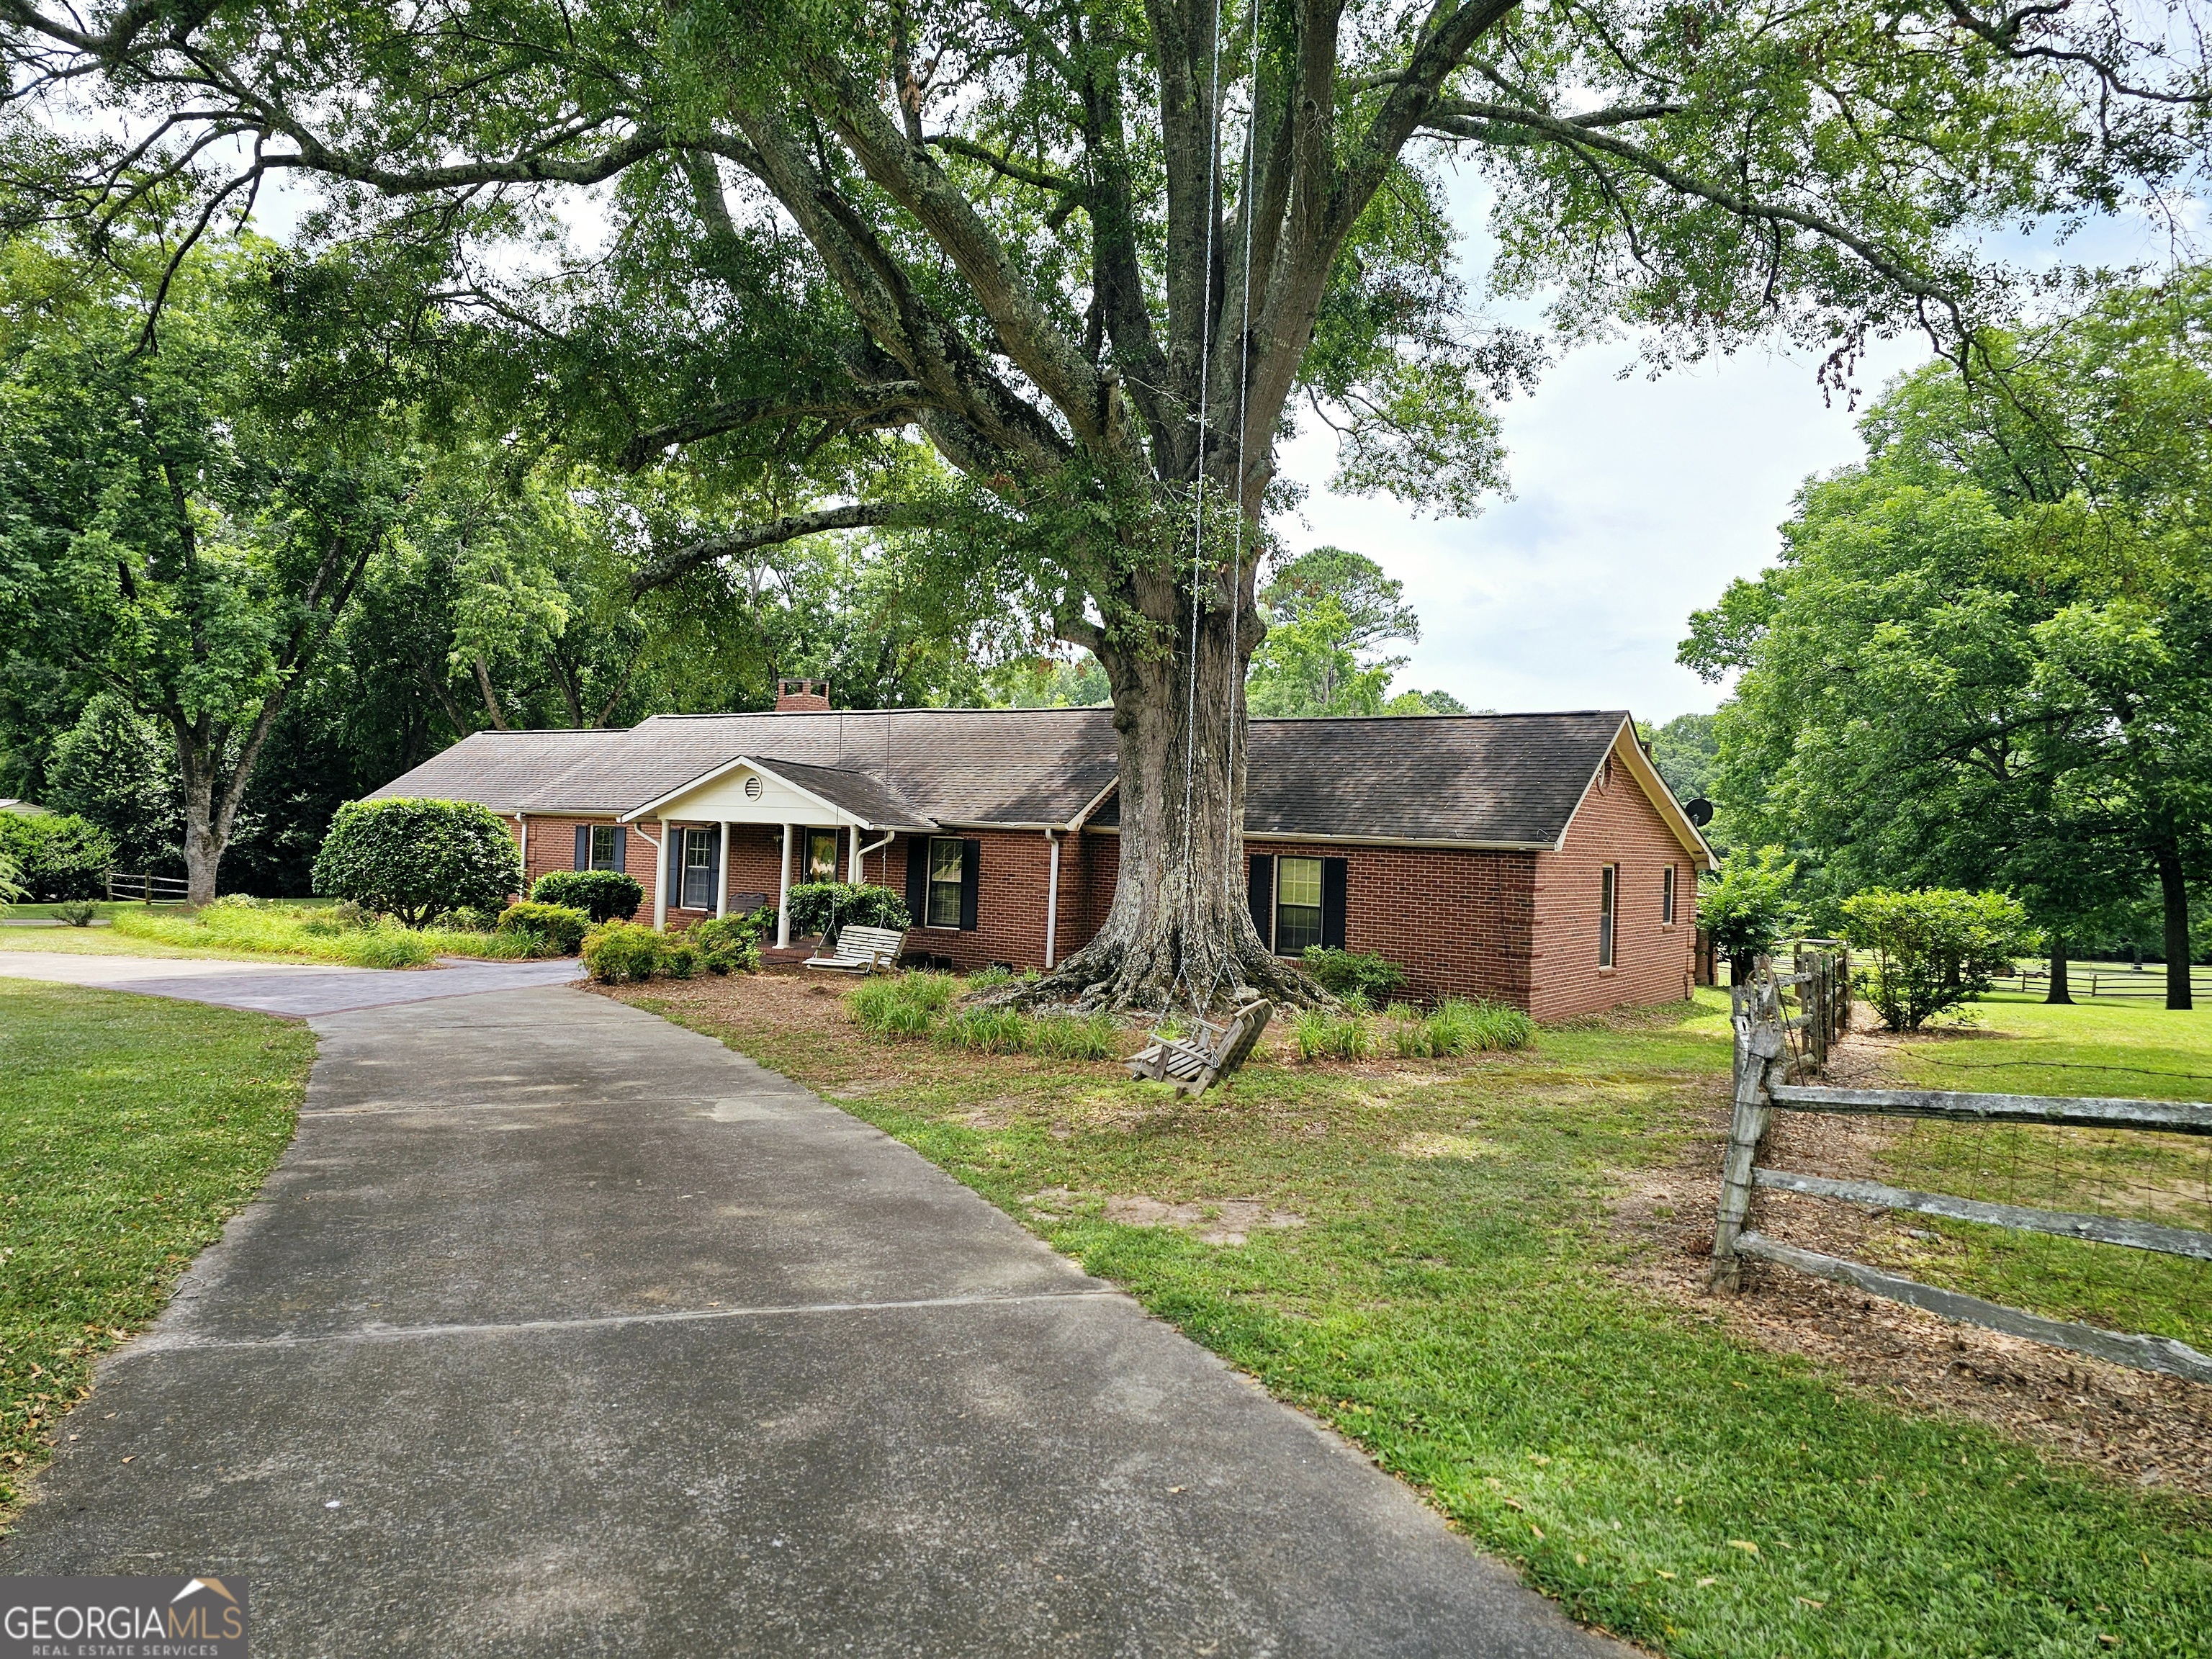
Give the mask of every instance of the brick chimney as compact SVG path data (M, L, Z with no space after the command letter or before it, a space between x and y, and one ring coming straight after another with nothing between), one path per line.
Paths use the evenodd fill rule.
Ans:
M803 679L799 680L779 680L775 710L778 714L794 712L829 712L831 707L829 694L829 682Z

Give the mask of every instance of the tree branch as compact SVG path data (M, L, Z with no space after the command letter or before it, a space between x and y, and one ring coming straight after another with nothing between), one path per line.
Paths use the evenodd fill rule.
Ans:
M831 531L917 523L921 515L911 503L893 501L853 504L789 515L739 532L705 538L684 546L632 576L632 595L639 595L665 586L695 569L757 550Z

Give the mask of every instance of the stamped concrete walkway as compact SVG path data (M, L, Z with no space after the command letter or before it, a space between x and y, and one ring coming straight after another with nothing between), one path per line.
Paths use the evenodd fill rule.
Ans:
M0 1546L0 1572L216 1574L252 1586L257 1655L1320 1655L1618 1656L1451 1534L1404 1489L896 1142L710 1040L572 988L534 988L328 1015L300 1133L258 1200L197 1265L159 1325L108 1358L15 1536Z

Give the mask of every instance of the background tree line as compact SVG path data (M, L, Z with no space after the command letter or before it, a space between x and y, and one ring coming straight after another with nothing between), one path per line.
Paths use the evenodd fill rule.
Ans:
M1799 906L1818 927L1852 894L1892 885L2001 889L2021 898L2050 942L2055 995L2063 997L2068 952L2141 938L2145 920L2166 966L2168 1006L2190 1006L2188 963L2209 946L2204 883L2212 872L2212 272L2192 266L2154 281L2113 280L2062 295L2038 319L1991 336L1971 376L1941 363L1902 378L1870 407L1862 424L1867 459L1800 489L1778 564L1695 615L1680 659L1711 679L1736 673L1736 693L1715 718L1710 793L1721 809L1715 832L1739 847L1782 846L1796 854Z

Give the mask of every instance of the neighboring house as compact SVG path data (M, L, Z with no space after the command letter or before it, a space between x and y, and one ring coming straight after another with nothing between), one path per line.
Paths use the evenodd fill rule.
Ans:
M38 804L17 798L0 798L0 811L28 817L51 816L49 809Z
M862 879L903 890L915 921L908 952L958 968L1053 966L1095 935L1112 903L1118 859L1115 738L1108 709L833 711L810 687L766 714L656 716L629 730L478 731L375 793L475 800L513 818L530 874L588 866L629 871L648 886L655 922L675 927L772 902L799 881ZM1405 968L1416 995L1501 999L1546 1018L1685 996L1694 962L1696 874L1713 856L1656 773L1623 711L1545 714L1251 720L1244 839L1252 915L1264 941L1287 957L1315 943L1378 952Z

